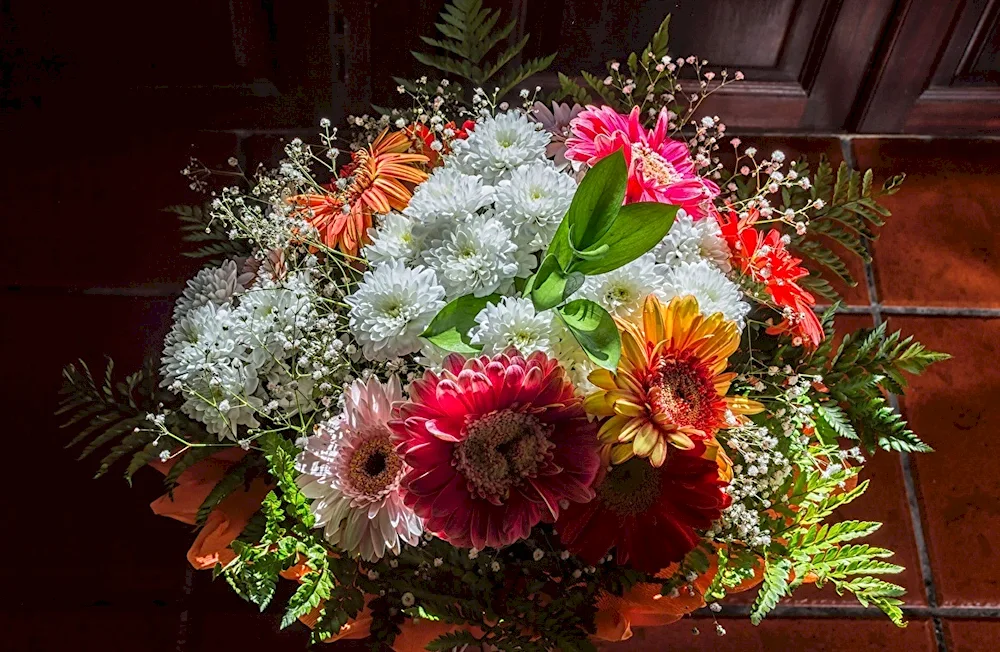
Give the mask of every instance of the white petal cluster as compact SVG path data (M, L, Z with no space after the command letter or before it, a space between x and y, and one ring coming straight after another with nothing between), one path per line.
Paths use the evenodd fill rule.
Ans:
M583 395L589 394L599 389L588 380L589 374L597 368L596 364L589 358L570 331L560 319L556 318L551 320L551 329L549 333L549 353L558 360L565 371L568 379L572 382L578 394Z
M173 319L177 320L190 311L210 303L220 306L229 302L231 298L245 290L239 277L238 267L235 261L228 260L218 267L208 267L201 270L191 279L187 283L182 295L176 302Z
M413 232L414 224L410 219L396 212L392 212L381 216L381 223L375 228L369 229L368 233L371 243L364 248L364 255L371 265L376 265L392 261L400 261L406 263L412 263L416 261L420 252L420 239L415 236Z
M731 267L729 262L730 254L728 247L721 236L719 227L715 219L709 216L696 221L684 211L680 209L668 233L652 251L657 262L672 267L680 263L694 263L704 259L709 261L724 272L729 272Z
M577 185L573 178L546 162L523 166L513 170L507 178L500 181L496 189L496 214L511 227L517 240L530 251L542 250L550 242L560 222L570 206Z
M316 380L332 388L329 381L343 375L345 364L329 318L320 317L315 305L316 290L309 271L292 272L279 282L264 273L248 284L246 289L221 303L212 300L184 312L175 322L167 337L161 363L162 385L184 398L182 409L187 415L205 424L207 430L223 438L238 439L240 427L257 428L260 424L259 419L277 410L287 415L316 409Z
M482 353L489 355L500 353L509 347L515 347L522 355L537 351L547 351L549 347L549 335L553 320L552 313L537 314L530 299L522 298L505 297L495 304L489 304L474 317L477 324L471 334L472 343L482 345Z
M467 174L480 176L488 183L495 183L510 176L512 171L529 163L546 161L545 150L551 136L537 123L530 122L524 114L512 111L492 116L486 116L478 120L474 129L465 140L455 141L453 155L446 161L446 167L452 167Z
M386 263L366 272L357 290L345 299L350 308L349 316L351 333L362 346L364 355L371 360L386 360L415 352L421 348L420 334L444 305L445 290L438 282L434 270L421 266L410 268L399 261Z
M466 221L455 224L443 239L434 241L422 259L436 272L449 300L471 293L479 297L487 296L498 291L505 292L511 288L515 277L527 277L535 260L529 253L521 250L514 241L512 232L499 219L486 215L475 215Z
M734 321L741 330L744 325L744 320L750 309L749 303L745 301L738 285L728 279L721 271L706 260L690 263L685 262L669 268L664 272L664 282L663 293L665 298L688 295L695 296L702 314L707 315L721 312L727 320Z
M466 174L457 169L444 167L434 171L426 181L417 187L404 214L413 221L413 230L419 238L428 239L439 238L456 223L467 219L492 204L494 191L493 187L484 183L482 178L474 174Z
M604 274L587 277L579 292L580 296L595 301L613 315L627 317L639 311L646 296L652 294L660 294L664 287L662 267L657 265L652 254L648 253L629 263Z
M177 321L167 337L161 370L163 376L162 385L182 392L186 400L182 408L187 415L204 423L209 432L234 439L238 426L258 427L259 423L255 417L256 411L264 402L255 395L259 382L249 332L230 306L208 303L188 312Z

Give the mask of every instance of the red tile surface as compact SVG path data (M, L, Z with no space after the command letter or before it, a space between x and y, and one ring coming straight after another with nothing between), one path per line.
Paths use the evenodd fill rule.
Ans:
M0 191L4 198L4 227L0 273L2 285L85 288L181 284L201 266L199 262L180 255L193 247L182 243L177 217L162 210L169 205L204 202L207 197L190 191L180 171L193 155L218 168L236 151L236 136L198 131L169 132L149 127L129 132L75 132L57 140L48 135L10 131L2 134L10 155L20 160L17 174L0 174Z
M853 142L858 166L875 168L877 178L905 171L908 176L902 190L884 202L893 212L875 247L876 276L882 303L907 305L1000 307L1000 228L1000 192L997 181L1000 159L995 142L958 140L858 139Z
M703 652L812 651L835 652L884 652L888 650L905 650L909 652L929 652L935 649L932 624L928 621L911 621L907 628L899 629L887 621L851 619L805 619L791 620L767 619L759 626L755 627L746 619L719 619L726 632L725 636L717 636L714 620L701 618L686 619L665 627L636 629L634 637L626 642L601 647L608 652L663 652L668 651ZM694 636L692 627L697 627L700 633Z
M1000 529L1000 469L994 462L1000 455L1000 440L996 437L1000 424L994 405L1000 388L1000 319L892 317L889 325L914 336L930 348L950 352L955 358L935 366L914 381L902 405L912 427L937 451L932 454L914 455L914 460L934 576L942 605L1000 605L1000 568L994 534Z
M982 652L996 649L1000 638L1000 621L992 620L966 620L946 620L943 625L949 652Z
M162 492L156 472L139 472L131 492L121 476L124 467L99 480L92 480L99 457L77 463L76 452L63 449L71 431L56 428L61 421L54 414L62 366L82 356L95 371L103 372L104 354L113 355L121 372L129 373L140 365L143 354L157 350L171 310L169 301L116 297L49 295L23 295L8 292L4 298L4 313L0 323L5 373L0 375L0 393L10 401L4 408L6 476L5 485L18 491L18 498L1 501L0 516L8 534L25 530L29 539L17 536L0 536L0 557L8 561L0 567L3 585L18 588L0 595L0 605L10 608L44 608L57 599L59 609L75 609L100 603L114 609L157 611L156 603L175 604L181 593L186 549L193 537L188 526L153 515L147 504Z

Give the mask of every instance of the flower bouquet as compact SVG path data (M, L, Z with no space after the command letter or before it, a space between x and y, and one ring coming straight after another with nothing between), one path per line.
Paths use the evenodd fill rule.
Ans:
M127 459L127 477L148 466L162 472L168 491L152 509L200 528L187 557L264 610L283 581L294 587L281 624L306 623L315 642L368 637L375 649L447 649L469 645L508 650L592 650L596 640L627 640L633 627L669 624L730 594L758 587L749 618L756 624L784 596L804 584L832 584L902 625L901 588L879 577L900 571L887 550L858 542L881 524L828 518L869 486L857 478L874 450L928 451L887 403L886 393L902 393L906 377L945 357L881 326L835 338L836 294L826 275L854 282L836 250L863 257L887 213L878 197L897 191L902 176L875 190L871 174L761 154L724 135L724 123L699 111L704 97L743 76L710 71L701 60L668 56L666 20L644 51L609 65L607 75L559 76L561 104L535 102L540 89L520 91L521 109L502 99L552 58L508 70L509 50L488 66L480 61L510 30L492 31L497 15L467 0L446 6L441 40L427 41L459 58L420 54L421 61L466 79L468 92L455 80L399 82L413 106L351 119L346 138L324 119L318 145L291 140L279 167L248 172L231 160L238 183L213 192L207 207L175 207L211 264L191 279L178 300L162 354L146 370L116 382L110 366L102 383L84 365L67 367L63 408L83 430L73 443L107 451L100 471ZM195 162L186 170L195 188L206 188L208 169Z

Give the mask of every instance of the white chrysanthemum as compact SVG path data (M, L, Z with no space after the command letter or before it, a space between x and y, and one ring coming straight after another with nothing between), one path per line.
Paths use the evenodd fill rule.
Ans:
M446 159L445 167L453 167L466 173L480 175L489 183L494 183L509 176L511 171L529 163L545 161L545 149L550 140L550 134L518 112L511 111L494 116L487 116L479 119L467 138L453 142L453 154Z
M281 281L276 282L264 275L240 297L240 306L235 311L236 316L244 322L250 335L251 361L262 369L266 369L277 360L285 358L301 347L308 332L318 317L316 310L312 302L312 289L308 273L300 272L290 275Z
M236 319L230 307L208 303L186 313L173 327L167 337L161 365L162 380L161 386L170 388L186 399L181 409L189 416L205 424L208 432L235 439L238 426L259 427L254 413L263 403L255 394L259 386L258 371L252 361L249 334L240 320Z
M376 378L354 382L344 394L345 406L343 413L318 428L317 433L306 440L302 451L296 460L297 482L306 496L312 499L310 509L316 518L315 527L324 529L324 536L329 543L350 554L358 554L369 563L382 558L389 552L398 555L404 542L410 545L417 545L423 529L420 519L404 502L399 489L400 482L407 469L401 457L396 453L388 423L393 403L404 399L399 382L394 376L384 387Z
M597 368L596 364L591 360L570 331L560 319L552 318L549 336L549 354L559 361L566 373L568 379L572 382L577 393L581 395L589 394L599 389L589 381L589 374Z
M560 222L570 206L577 184L572 177L557 170L549 161L519 167L512 171L509 178L500 181L496 189L496 214L513 228L516 239L531 252L543 249L549 244Z
M400 261L386 263L366 272L357 290L345 300L350 307L349 324L352 333L361 346L367 359L387 359L415 352L421 348L420 334L444 305L445 291L438 282L433 270L422 266L408 268Z
M471 342L482 345L484 354L493 355L502 352L509 347L514 347L521 353L526 355L534 351L546 351L549 347L549 334L552 324L552 313L537 314L531 300L524 298L503 297L498 304L489 304L474 317L477 325L471 332Z
M647 295L659 292L663 286L663 279L652 254L647 253L633 261L608 273L587 277L579 292L581 296L596 302L616 316L627 317L640 309Z
M239 272L235 261L228 260L218 267L210 267L202 269L191 279L187 283L182 295L176 302L174 313L174 320L179 319L189 311L209 303L219 306L228 303L231 298L245 289L240 283Z
M505 292L511 288L514 277L528 277L535 259L530 253L521 251L513 240L511 232L500 220L490 216L478 215L463 223L454 224L442 239L431 242L423 257L424 262L434 269L449 299L472 293L476 296L483 297L498 291Z
M403 213L413 221L413 231L418 237L426 239L442 237L443 232L450 229L454 223L464 220L492 203L494 191L491 186L485 185L479 176L466 174L456 169L444 167L435 170L426 181L417 186L413 196Z
M708 260L724 272L730 271L730 253L727 245L721 235L720 229L715 219L710 216L695 221L684 211L680 209L670 230L661 242L652 250L657 262L672 267L682 262L695 263L702 259Z
M732 282L718 269L704 259L694 263L683 263L668 269L664 268L664 297L668 299L677 296L691 295L696 298L702 313L706 316L720 312L729 320L735 322L741 330L744 325L744 320L750 309L750 305L744 299L739 286Z
M376 265L391 261L401 261L408 264L415 263L420 251L420 239L415 236L413 232L414 221L401 214L392 212L380 217L381 222L377 227L368 230L368 235L372 242L363 249L364 254L369 263Z

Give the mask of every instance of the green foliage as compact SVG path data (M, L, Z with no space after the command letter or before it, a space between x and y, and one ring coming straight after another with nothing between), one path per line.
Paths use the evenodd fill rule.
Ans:
M766 614L774 608L780 599L788 593L789 583L788 579L791 569L791 562L787 559L778 559L766 565L763 581L751 610L751 622L756 625L760 624Z
M227 471L225 475L217 482L199 507L196 517L197 525L203 525L211 512L224 500L239 489L245 487L263 468L263 461L258 455L247 455Z
M911 337L903 337L899 331L888 333L886 323L872 329L862 329L846 336L835 352L829 340L806 361L804 372L822 375L830 393L817 406L815 417L820 436L829 442L835 437L861 440L870 451L877 446L889 450L908 452L927 452L931 450L906 425L905 420L887 403L886 393L902 394L907 384L906 374L920 374L935 362L946 360L951 356L929 350Z
M173 205L163 210L175 214L181 222L181 230L184 234L182 239L186 242L199 243L197 249L182 253L187 257L208 259L208 263L217 264L229 259L248 256L250 252L249 244L242 240L231 240L222 220L212 220L209 208L195 205Z
M810 218L805 235L790 233L791 241L790 248L812 263L814 270L810 279L805 284L811 290L829 299L837 299L836 293L820 275L822 269L850 286L857 285L842 257L828 246L830 242L836 242L849 252L867 262L870 260L869 245L877 238L876 229L884 224L891 212L878 201L898 191L905 177L900 175L889 178L878 191L873 190L873 170L862 172L850 170L846 163L841 163L835 176L829 161L821 156L814 174L806 161L796 161L790 168L800 177L810 177L813 181L809 190L798 186L786 187L782 190L782 211L788 210L799 211L822 201L821 208L809 208L807 212Z
M115 382L113 361L108 359L104 374L100 381L94 378L88 366L81 360L78 366L70 364L63 369L63 384L56 414L68 418L61 426L81 428L65 447L84 446L77 459L81 460L101 449L105 450L95 477L100 477L121 460L130 460L124 475L128 481L138 469L157 458L162 451L167 450L167 442L154 443L156 436L146 418L148 413L157 411L159 402L169 400L159 392L155 373L151 366ZM203 428L175 410L168 417L168 426L186 428L194 438L205 433Z
M529 281L526 292L530 295L534 306L537 311L543 311L551 309L562 304L583 285L584 276L578 272L565 272L554 254L547 254L544 258L536 273Z
M452 301L438 312L421 336L445 351L467 354L477 354L481 347L473 344L470 339L469 332L476 325L475 316L489 304L496 304L502 299L500 295L494 294L484 297L477 297L473 295L466 295Z
M515 19L497 28L501 11L484 8L481 0L451 0L438 16L442 20L435 26L441 37L420 37L425 43L448 54L411 53L417 60L426 65L467 80L475 87L481 87L488 91L495 87L500 89L498 96L504 96L529 77L546 69L555 58L555 53L528 61L520 65L511 65L521 54L530 39L529 33L513 43L509 40L516 25ZM497 50L503 41L509 41L503 50Z
M571 266L572 270L587 275L603 274L614 270L638 258L656 246L670 230L679 207L655 202L640 202L626 205L620 208L611 223L596 241L590 244L586 251L595 254L588 257L579 251L574 252L579 260Z
M617 369L621 351L621 341L617 326L609 313L595 302L585 299L577 299L557 309L559 316L588 356L596 364L611 371Z

